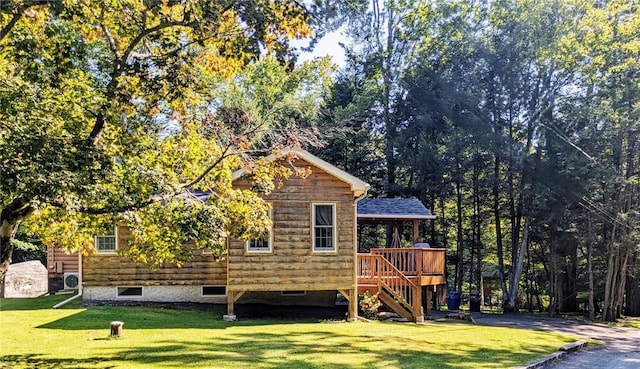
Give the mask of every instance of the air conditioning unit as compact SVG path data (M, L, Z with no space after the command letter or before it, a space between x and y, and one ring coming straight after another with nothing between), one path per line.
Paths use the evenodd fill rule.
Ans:
M78 289L79 285L79 276L77 272L72 272L68 273L64 273L64 277L63 279L64 285L64 289Z

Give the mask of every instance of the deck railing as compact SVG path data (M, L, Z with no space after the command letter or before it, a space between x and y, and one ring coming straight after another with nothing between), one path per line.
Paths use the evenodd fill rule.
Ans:
M407 276L444 275L445 257L445 249L433 248L381 248L369 250L372 255L379 255L386 259L397 269Z

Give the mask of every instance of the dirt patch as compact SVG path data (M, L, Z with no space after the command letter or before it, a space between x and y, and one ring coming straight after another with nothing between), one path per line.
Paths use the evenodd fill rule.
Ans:
M336 320L345 320L347 313L347 306L327 307L301 306L268 305L266 304L236 304L235 311L239 319L265 318L274 319L291 319Z

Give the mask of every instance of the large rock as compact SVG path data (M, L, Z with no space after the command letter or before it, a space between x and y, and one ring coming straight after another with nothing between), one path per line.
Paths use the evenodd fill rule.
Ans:
M48 293L48 279L46 267L39 261L35 260L10 265L6 274L5 279L4 293L6 298L28 298L41 296Z

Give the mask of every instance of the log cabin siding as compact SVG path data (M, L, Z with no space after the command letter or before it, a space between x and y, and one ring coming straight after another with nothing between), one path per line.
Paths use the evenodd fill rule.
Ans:
M272 205L273 237L272 252L266 254L248 253L246 249L246 242L239 240L230 240L228 251L228 291L276 291L353 289L356 285L355 270L355 242L354 225L356 221L354 195L349 185L341 180L304 161L298 160L296 166L310 168L312 172L307 178L292 177L283 181L283 186L264 198ZM335 251L312 251L312 204L334 204L336 216L335 230L337 243ZM247 189L251 184L245 179L237 179L233 187Z
M70 254L59 248L51 247L47 247L47 268L49 277L61 276L65 273L74 272L78 272L78 254L74 252Z
M227 271L226 261L215 261L211 255L195 255L192 261L186 263L181 267L171 265L153 270L140 263L135 262L116 254L103 254L96 253L83 257L83 281L85 287L98 286L114 286L131 285L142 286L165 285L226 285L227 279L226 275ZM124 245L131 236L128 228L119 226L117 233L117 245Z

